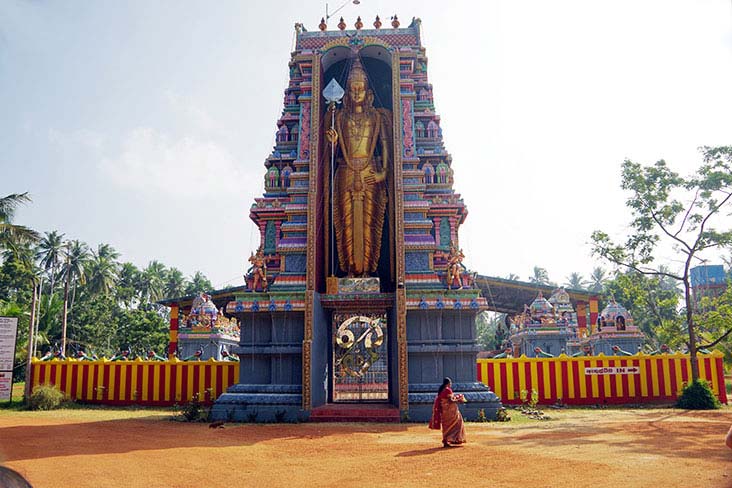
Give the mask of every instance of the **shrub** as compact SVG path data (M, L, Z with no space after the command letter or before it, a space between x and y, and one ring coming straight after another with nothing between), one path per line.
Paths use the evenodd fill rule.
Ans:
M679 397L676 404L678 408L695 410L716 409L720 408L721 404L715 395L708 382L704 380L696 380L692 382L685 384Z
M198 393L195 393L192 397L191 401L185 404L180 411L180 418L182 421L193 422L204 422L208 421L209 413L207 408L200 402Z
M531 409L535 409L538 404L539 397L537 389L531 389L531 391L526 390L522 390L520 394L520 399L523 404L527 407Z
M486 417L485 410L483 409L479 409L477 413L476 423L477 422L487 422L488 420L487 415Z
M59 389L52 385L47 385L43 384L35 387L32 392L28 401L28 405L31 410L52 410L60 407L64 399L64 395Z
M495 420L499 422L506 422L511 420L511 418L509 414L508 415L508 410L504 407L500 407L497 411Z

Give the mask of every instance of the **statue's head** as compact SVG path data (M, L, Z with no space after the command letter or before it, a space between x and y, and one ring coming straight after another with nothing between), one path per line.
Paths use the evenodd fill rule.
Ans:
M368 85L368 78L358 56L356 56L350 70L346 85L348 97L353 104L362 104L372 98L371 92Z

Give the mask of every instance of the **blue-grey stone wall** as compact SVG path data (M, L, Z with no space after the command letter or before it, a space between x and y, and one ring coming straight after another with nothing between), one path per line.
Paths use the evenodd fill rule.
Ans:
M494 418L497 410L501 405L497 396L486 386L477 380L476 358L480 348L475 341L475 318L478 311L468 310L409 310L407 314L408 369L409 397L409 419L416 421L428 421L432 412L432 404L444 376L450 377L453 383L453 391L464 394L469 402L460 408L467 420L477 420L479 410L483 410L487 418Z
M257 313L240 314L241 335L239 344L231 351L239 354L239 383L229 388L215 403L211 411L212 418L218 420L252 422L287 421L301 420L304 416L302 409L302 347L304 324L304 312L263 312Z

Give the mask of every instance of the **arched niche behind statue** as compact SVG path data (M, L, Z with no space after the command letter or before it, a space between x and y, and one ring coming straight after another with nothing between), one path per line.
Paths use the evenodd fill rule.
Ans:
M393 120L393 101L391 55L386 49L380 46L366 46L359 51L360 61L368 76L369 87L374 93L373 104L375 108L383 108L391 111ZM346 85L352 60L353 52L350 48L336 47L324 53L321 61L324 72L320 79L323 88L334 78L347 91ZM380 279L382 292L391 292L396 288L393 278L392 268L396 262L396 257L391 255L395 252L391 247L389 222L393 215L393 210L387 202L386 216L384 220L377 274ZM327 261L324 266L318 266L322 273L327 273L331 262L335 262L336 276L341 277L346 275L338 269L338 260L337 251L332 244L331 229L324 229L322 240L329 240L329 244L320 249L327 249L336 256L326 255L322 256ZM330 116L327 103L321 96L321 126L322 132L328 123L325 118ZM330 147L321 131L323 161L326 165L330 164ZM323 210L328 216L328 222L333 222L330 207L330 195L322 200L328 204ZM388 191L393 192L393 182L389 181ZM394 160L393 153L388 157L391 165ZM318 283L324 283L324 280L318 279ZM393 168L389 171L393 174Z

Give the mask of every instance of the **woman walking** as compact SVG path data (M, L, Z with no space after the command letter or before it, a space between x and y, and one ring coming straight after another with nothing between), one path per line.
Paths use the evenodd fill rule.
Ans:
M466 439L464 424L462 416L458 408L458 403L465 402L464 396L460 394L454 394L451 388L451 378L445 377L439 389L433 405L433 411L429 426L432 429L437 430L441 428L443 437L442 441L445 448L465 443Z

